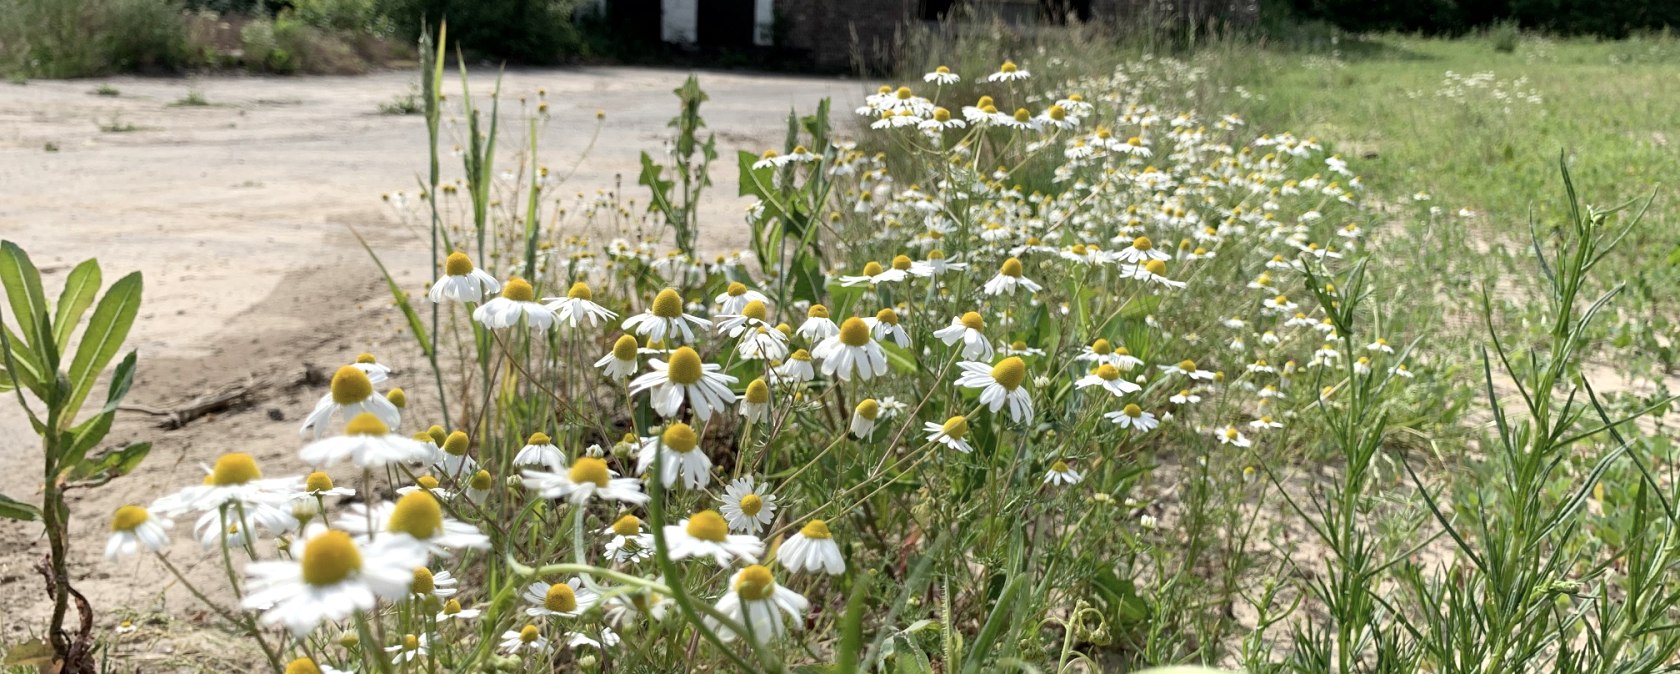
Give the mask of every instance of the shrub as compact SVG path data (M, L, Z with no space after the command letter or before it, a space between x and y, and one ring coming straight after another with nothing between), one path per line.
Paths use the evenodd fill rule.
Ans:
M175 70L191 64L192 58L180 6L171 0L0 0L0 70L28 76L57 78L90 76L119 71L142 70Z
M429 22L434 27L441 21L447 21L452 42L469 52L491 58L534 64L554 63L577 51L581 42L572 20L577 0L382 0L382 13L395 24L399 36L409 40L420 35Z

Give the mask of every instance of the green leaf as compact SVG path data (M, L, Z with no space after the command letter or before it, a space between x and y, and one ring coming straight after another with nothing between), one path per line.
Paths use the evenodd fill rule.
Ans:
M106 481L129 474L140 465L153 446L149 442L141 442L131 444L116 450L103 453L92 460L80 462L67 476L69 480L78 481L91 478Z
M0 518L27 521L33 521L39 519L40 512L35 506L0 495Z
M27 344L3 324L0 324L0 332L4 332L4 343L10 346L10 370L12 375L4 380L8 389L20 385L33 392L39 397L43 397L44 391L41 384L45 378L44 370L34 354L28 348ZM0 362L5 362L4 358L0 355Z
M0 280L22 335L32 338L37 334L37 320L50 312L41 283L39 272L22 249L10 241L2 241L0 245Z
M1016 601L1023 590L1025 576L1017 574L1009 581L975 639L973 649L964 657L965 663L964 672L978 672L987 660L993 647L1013 615Z
M888 364L893 370L907 374L915 374L917 367L915 360L907 350L890 341L877 342L884 350Z
M133 272L115 282L100 300L78 345L69 370L70 397L64 407L65 413L62 418L68 420L74 417L100 374L120 349L135 319L141 303L142 279L140 272Z
M53 320L55 342L60 353L67 352L73 331L83 315L92 304L97 296L102 280L101 271L96 259L89 259L76 266L67 277L64 288L57 301L57 310Z
M1133 298L1124 305L1119 314L1120 318L1127 320L1141 320L1154 313L1161 301L1161 296L1148 295Z

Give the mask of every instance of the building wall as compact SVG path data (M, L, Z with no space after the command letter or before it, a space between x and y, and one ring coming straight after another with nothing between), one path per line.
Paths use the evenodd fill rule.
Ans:
M694 44L697 40L698 8L698 0L661 0L661 38L664 42L687 45Z
M886 63L892 56L901 25L921 20L916 13L921 4L916 0L775 0L776 35L783 46L806 53L815 66L823 68L845 68L853 65L854 44L865 63Z

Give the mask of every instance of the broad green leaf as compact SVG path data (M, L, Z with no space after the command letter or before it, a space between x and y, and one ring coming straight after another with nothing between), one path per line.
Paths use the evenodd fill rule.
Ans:
M57 301L57 310L53 320L55 342L59 352L64 354L68 349L72 334L84 313L89 309L96 298L102 281L102 274L96 259L89 259L80 264L72 270L66 280L64 288Z
M888 364L892 369L905 374L915 374L917 367L915 360L907 350L890 341L877 342L884 350Z
M0 284L4 290L22 335L32 338L37 334L37 322L39 317L51 313L42 286L39 272L23 250L10 241L2 241L0 245Z
M1025 575L1015 575L1010 580L994 605L991 612L975 638L973 649L964 657L965 663L964 672L979 672L989 658L991 651L1012 617L1017 599L1023 590Z
M0 495L0 518L27 521L33 521L39 519L39 509L32 505L12 499L4 495Z
M64 407L66 421L74 417L100 374L118 352L127 336L141 304L142 280L140 272L133 272L115 282L99 301L77 348L69 370L70 396Z
M1127 320L1141 320L1154 313L1161 301L1161 296L1147 295L1133 298L1124 305L1119 314L1120 318Z
M111 427L117 407L132 385L137 356L136 351L130 351L114 370L108 390L106 403L96 415L69 430L67 442L62 443L65 452L59 459L61 466L66 469L79 465L88 451L105 437Z
M129 474L140 465L153 446L148 442L132 443L117 450L106 452L91 460L80 462L68 476L69 480L82 480L90 478L109 480Z

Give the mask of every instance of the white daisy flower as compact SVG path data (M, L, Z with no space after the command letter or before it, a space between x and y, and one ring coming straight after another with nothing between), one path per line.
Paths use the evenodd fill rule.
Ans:
M807 318L796 331L796 334L811 342L819 342L839 334L840 328L830 317L829 312L825 305L817 304L811 306L807 312Z
M604 459L586 456L578 458L565 473L526 470L521 473L523 486L543 498L564 499L573 504L580 506L597 497L634 505L645 503L649 496L641 491L641 482L634 478L621 478L608 468Z
M453 431L446 436L434 462L433 467L449 478L458 480L471 475L478 470L478 464L469 453L471 442L469 437L464 431Z
M739 559L748 563L756 563L764 548L763 542L755 536L729 534L728 522L714 510L704 510L675 525L665 525L664 532L670 559L675 561L692 557L709 557L721 567L728 568L734 560Z
M458 600L450 599L444 603L441 611L435 617L435 622L442 623L453 620L470 620L479 617L482 612L478 609L463 608Z
M285 674L353 674L352 672L338 669L329 665L319 663L308 657L299 657L287 663L284 670Z
M737 338L757 328L773 327L768 322L768 308L765 302L757 300L750 300L737 312L719 315L714 326L718 334L727 335L733 338Z
M998 71L988 76L985 81L990 83L1018 81L1027 79L1031 77L1030 72L1020 68L1012 61L1006 60L1000 67Z
M728 522L731 531L757 535L761 529L773 522L777 507L777 496L758 493L754 478L749 475L733 480L726 488L722 498L721 513Z
M262 611L259 623L265 626L283 625L300 638L325 622L344 620L356 612L372 609L378 599L398 600L408 594L413 569L425 563L425 551L413 546L387 543L359 544L347 532L316 527L314 532L293 541L290 548L293 559L251 562L246 568L250 589L241 602L243 608Z
M871 330L872 337L880 342L890 339L901 348L909 348L910 344L909 334L900 324L900 320L897 312L890 308L883 308L873 317L867 317L863 319L865 323Z
M927 440L939 443L963 453L972 453L973 447L965 441L969 431L969 425L965 416L951 416L947 421L942 424L931 422L924 422L924 431L928 433Z
M1244 448L1252 446L1251 441L1246 438L1235 426L1228 426L1223 429L1216 431L1215 434L1221 444L1231 444L1235 446Z
M785 362L771 370L772 377L778 384L783 382L802 383L810 381L814 378L815 372L811 355L806 349L800 349L793 352Z
M1018 258L1010 257L1001 266L999 272L984 284L983 291L989 295L1013 294L1017 288L1023 288L1032 294L1041 290L1042 286L1023 276L1024 271L1023 266Z
M521 278L513 277L506 283L499 296L484 303L473 311L472 318L488 328L499 329L514 327L523 320L533 330L546 330L552 326L556 318L554 312L536 301L534 291L530 284Z
M352 366L363 371L372 383L376 385L384 383L388 380L391 370L388 366L378 363L374 355L370 353L363 353L358 355Z
M1200 369L1194 361L1186 359L1176 364L1158 366L1160 370L1172 374L1182 375L1194 380L1212 381L1216 375L1212 372Z
M394 464L416 463L427 459L431 451L425 445L410 438L389 432L390 428L371 412L361 412L353 417L346 426L344 435L314 441L300 450L299 457L305 464L316 467L328 467L347 459L358 468L378 468Z
M883 268L880 263L872 260L866 263L861 275L853 275L840 277L842 287L851 287L865 285L875 285L902 282L910 276L909 272L912 262L907 256L899 255L894 259L892 268Z
M1388 354L1393 354L1394 350L1384 338L1376 338L1374 341L1366 346L1367 351L1376 352L1380 352Z
M737 348L737 355L744 360L755 360L778 361L788 356L787 336L778 330L760 326L743 338Z
M346 421L363 412L371 413L389 428L397 428L400 424L400 410L390 400L376 392L372 381L362 369L347 364L337 370L331 380L329 393L322 398L306 418L299 432L308 435L312 430L314 439L320 439L336 418Z
M1171 288L1182 288L1187 286L1186 282L1173 280L1166 276L1167 267L1165 262L1161 260L1150 260L1144 263L1133 267L1130 274L1133 279L1140 280L1150 284L1161 285Z
M264 479L259 467L248 453L228 453L218 458L213 468L206 468L208 475L203 484L190 486L155 500L148 509L152 514L168 518L189 512L199 512L205 514L195 526L201 535L207 532L210 524L215 525L214 536L207 537L212 544L224 533L232 533L244 537L253 526L276 535L296 528L298 523L292 512L291 496L302 485L298 476ZM227 518L238 531L228 532L221 524L224 505Z
M1277 421L1269 415L1262 415L1249 423L1249 426L1257 432L1261 432L1272 429L1282 428L1283 424Z
M542 432L535 432L528 437L527 444L518 451L513 460L514 467L529 466L540 466L548 472L559 472L565 469L567 465L564 453L555 445L547 434Z
M930 116L918 124L919 129L927 132L936 137L938 132L950 129L958 129L965 128L968 124L962 119L954 118L948 109L941 107L937 107L932 112ZM915 275L915 268L910 270Z
M881 412L881 406L875 399L865 399L856 406L850 422L850 431L853 436L860 439L868 436L873 432Z
M413 569L409 592L410 597L418 599L425 599L429 598L446 599L458 594L459 590L458 585L459 581L448 570L440 570L434 574L428 567L420 566Z
M454 252L447 257L444 267L444 275L433 284L428 293L428 298L434 303L442 303L445 299L461 303L481 303L485 295L498 292L502 287L494 277L480 269L475 268L470 258L462 252Z
M689 403L696 417L702 421L709 420L714 410L726 409L737 401L729 386L737 382L737 377L722 374L720 365L702 362L697 352L684 345L671 354L669 363L656 359L650 359L651 371L640 376L631 382L629 389L631 395L650 390L650 404L664 418L675 417L685 401Z
M370 508L360 503L350 505L335 523L338 527L356 535L359 541L389 540L444 557L452 556L452 550L467 549L485 550L490 548L489 538L473 525L459 521L444 514L436 497L428 491L420 490L403 495L396 502L381 502ZM370 521L375 529L369 530ZM409 568L423 564L412 564Z
M963 342L962 357L973 360L990 360L994 354L993 347L984 334L985 324L983 317L977 312L970 311L959 317L953 317L949 326L933 332L934 336L949 346L959 341Z
M681 476L684 487L691 489L700 489L709 484L712 464L709 458L699 447L699 437L689 424L673 421L660 435L642 438L638 454L637 473L644 475L653 467L657 457L661 470L660 480L665 487L672 487Z
M842 554L825 521L813 518L799 532L787 539L777 550L776 557L778 563L793 572L822 573L837 575L844 573L845 565Z
M723 294L718 295L715 299L718 315L725 315L740 314L748 303L756 301L766 305L770 302L769 298L761 292L751 289L739 282L731 282Z
M302 490L293 494L294 500L311 499L322 499L330 497L352 496L357 492L352 488L335 486L334 482L327 473L320 471L315 471L306 476Z
M887 373L886 355L881 346L872 339L868 325L861 318L851 317L846 319L837 334L826 338L811 350L811 355L822 360L822 371L826 375L848 381L855 375L862 380L868 380Z
M583 586L580 579L573 577L563 584L550 584L539 580L526 587L523 596L532 605L525 610L526 615L533 617L548 617L552 616L575 617L588 610L599 600L599 594Z
M926 74L923 77L924 82L931 83L942 86L956 84L962 80L959 75L951 71L948 67L942 65L937 67L934 71Z
M620 336L616 341L612 350L593 364L601 370L604 376L617 381L623 381L635 374L638 368L637 356L639 351L639 344L634 336L627 334Z
M528 624L519 630L508 630L503 632L501 636L500 651L511 655L523 653L543 653L549 649L550 642L540 634L539 628L534 625Z
M118 508L112 516L111 531L105 550L105 557L110 561L121 555L131 555L144 552L158 552L170 546L167 530L174 525L171 520L154 518L145 508L134 505L125 505Z
M577 329L585 319L591 328L597 327L604 322L608 322L617 318L617 314L592 301L592 291L586 283L579 281L572 284L565 297L556 297L544 298L545 308L554 314L555 320L564 325Z
M706 319L686 314L682 298L674 289L666 288L658 294L647 311L627 318L622 324L622 328L657 343L666 344L680 343L689 345L695 341L694 328L707 329L711 323Z
M1070 486L1079 483L1082 479L1081 474L1067 465L1066 461L1056 460L1051 465L1042 484L1053 484L1061 486Z
M643 532L641 520L633 515L627 514L621 516L608 528L601 530L601 533L612 535L605 547L609 559L616 564L628 564L651 558L655 550L655 544L652 534Z
M968 267L967 263L948 261L942 251L936 249L928 252L925 260L915 262L910 269L911 273L920 277L932 277L941 275L948 271L963 270Z
M960 387L981 389L979 401L995 414L1007 404L1011 419L1023 423L1031 423L1033 416L1032 396L1023 385L1027 374L1026 363L1019 357L1011 356L1000 361L994 366L981 362L965 361L957 363L962 372L955 383Z
M744 624L754 639L761 643L781 638L789 631L789 619L795 630L802 627L809 603L804 597L776 583L769 569L761 565L753 564L742 569L730 579L731 591L725 593L715 605L716 610L738 624ZM734 631L708 617L706 625L727 643L739 637Z
M769 416L769 409L770 391L767 382L762 378L758 378L749 383L739 406L739 413L746 423L761 423L767 420Z
M1151 239L1146 236L1138 236L1133 241L1131 245L1120 250L1114 254L1117 260L1131 264L1140 264L1152 260L1166 260L1170 258L1168 254L1155 248Z
M426 634L405 634L397 644L384 648L385 652L390 653L393 663L403 663L427 657L430 651L430 646L433 639L432 635Z
M1122 410L1118 411L1105 413L1104 417L1122 428L1130 429L1140 433L1152 430L1160 424L1158 420L1152 413L1142 410L1137 404L1127 404Z
M1201 397L1193 392L1189 389L1183 389L1169 398L1169 402L1180 405L1194 404L1201 401Z
M1119 369L1112 365L1106 363L1099 366L1089 374L1075 381L1075 387L1081 389L1091 387L1100 387L1118 397L1122 397L1129 393L1141 391L1142 387L1135 383L1124 379Z

